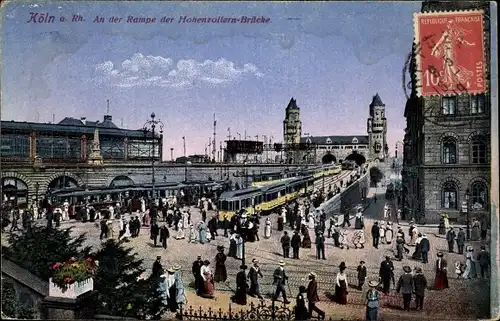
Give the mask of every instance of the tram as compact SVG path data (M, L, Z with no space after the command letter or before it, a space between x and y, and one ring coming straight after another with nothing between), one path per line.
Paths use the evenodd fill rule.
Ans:
M260 210L263 214L267 214L272 210L313 190L315 178L311 175L301 177L284 179L261 187L250 187L245 189L227 192L222 193L218 201L219 219L222 220L226 217L230 218L242 209L251 215Z
M284 179L298 177L302 177L312 175L317 179L325 176L336 175L342 171L341 167L336 165L329 165L327 166L322 166L309 168L305 168L292 171L277 172L265 173L258 175L254 175L252 180L251 186L255 187L259 187L264 186L278 182Z
M342 169L345 170L353 170L357 168L357 165L355 161L349 160L344 160L346 161L342 162Z

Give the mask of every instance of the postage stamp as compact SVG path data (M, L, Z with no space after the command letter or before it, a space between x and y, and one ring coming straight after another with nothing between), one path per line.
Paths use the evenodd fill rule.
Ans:
M418 13L414 14L415 44L418 48L416 57L417 65L418 92L420 96L445 95L454 95L458 93L464 93L475 94L484 93L486 89L485 78L486 67L484 57L484 30L483 11L479 10L465 11Z

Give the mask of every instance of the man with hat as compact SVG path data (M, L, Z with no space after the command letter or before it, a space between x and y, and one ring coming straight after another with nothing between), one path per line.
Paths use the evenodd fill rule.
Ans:
M422 310L426 287L427 287L427 281L423 273L422 268L418 267L417 266L416 273L413 278L414 280L414 291L416 298L416 309L418 310Z
M446 235L446 239L448 244L448 249L449 253L453 253L454 251L454 244L456 236L456 234L452 226L450 228Z
M428 253L430 250L430 242L425 233L424 233L420 242L420 247L422 258L422 263L428 263Z
M203 290L203 279L201 275L201 267L203 266L203 262L201 258L201 256L198 256L196 261L193 262L192 269L192 273L194 277L195 281L195 288L198 295L200 295Z
M258 296L259 299L263 299L262 294L261 296L260 290L259 275L262 279L263 276L260 268L258 265L259 261L256 259L252 259L253 265L250 269L248 274L249 282L250 280L250 285L249 294L253 296Z
M284 235L282 237L280 241L282 246L283 252L283 257L285 258L289 258L289 252L291 243L291 239L287 231L284 231Z
M379 276L382 282L383 286L383 293L387 294L390 290L390 282L391 280L394 276L394 265L389 256L386 256L386 260L382 262L380 268L379 272Z
M152 275L154 278L159 277L163 274L164 271L161 262L161 256L157 256L157 258L155 262L153 263L152 274Z
M317 291L318 287L317 286L316 275L314 272L310 272L308 277L309 279L309 283L307 289L308 310L310 315L312 315L313 310L314 311L320 316L323 320L325 316L325 312L320 309L316 306L316 303L320 301Z
M293 259L299 259L299 251L301 244L301 238L297 230L293 232L295 233L294 234L291 239L291 245L293 252Z
M462 227L459 227L459 231L456 238L457 248L458 246L458 252L459 254L463 254L464 250L465 238L465 234Z
M366 294L367 303L366 316L366 320L369 321L376 321L378 316L378 310L380 303L380 296L381 298L380 292L376 290L376 286L377 287L379 283L373 280L368 282L368 286L370 287Z
M399 279L397 287L397 291L398 293L402 293L403 297L403 302L404 310L409 312L411 300L411 296L413 292L414 286L414 282L413 277L411 274L411 268L408 266L404 266L403 269L404 273Z
M441 290L447 288L448 288L447 268L447 264L446 260L443 259L444 254L440 251L437 255L438 259L436 261L436 272L435 277L434 288L437 290Z
M235 294L232 299L233 302L242 305L246 305L247 303L247 291L248 287L246 274L245 272L248 266L244 265L240 265L240 271L237 273L236 278L236 289Z
M275 270L273 275L274 279L273 284L277 285L276 286L276 290L275 293L273 297L273 301L277 301L278 297L279 299L279 297L281 293L283 297L283 301L286 305L290 303L291 302L287 300L285 286L288 279L288 277L284 269L285 263L282 259L279 263L279 267Z
M358 278L358 289L361 290L365 282L367 275L367 269L364 261L360 261L360 263L358 267L357 266Z
M488 251L486 251L486 247L483 245L481 245L481 250L477 257L477 260L479 264L481 272L481 277L484 278L488 276L488 269L490 265L490 255Z

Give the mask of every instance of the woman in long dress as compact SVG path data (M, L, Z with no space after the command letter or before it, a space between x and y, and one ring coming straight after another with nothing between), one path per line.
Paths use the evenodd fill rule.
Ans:
M166 275L165 280L167 291L166 290L167 296L167 303L170 311L175 313L176 312L178 308L177 300L177 291L175 287L175 271L173 268L169 268Z
M237 234L231 231L230 230L229 241L230 242L228 256L234 258L236 258L237 246L236 242L236 238Z
M474 255L472 246L468 246L466 252L466 266L465 271L463 275L463 278L468 279L472 279L477 277L476 266L476 262L474 258Z
M232 301L237 304L244 305L248 304L247 303L247 293L248 287L247 278L245 270L247 269L246 265L241 265L240 267L240 271L237 273L236 278L236 292L234 296L232 297Z
M471 232L471 240L474 241L478 241L480 238L480 223L475 217L473 220Z
M214 291L215 291L213 278L213 274L210 267L210 262L206 259L203 266L202 266L200 271L203 279L204 285L204 290L201 296L207 298L211 298L211 299L215 298L215 296Z
M175 279L176 297L176 301L179 307L181 307L187 303L187 300L185 295L185 291L184 284L182 278L180 268L182 267L178 266L174 266L175 274Z
M385 239L387 244L391 244L393 239L393 235L392 222L388 222L385 231Z
M266 220L264 230L264 238L269 239L271 236L271 232L272 228L270 219L269 216Z
M302 225L302 230L301 232L303 236L302 243L302 248L310 248L312 247L311 240L308 229L307 229L305 225Z
M422 235L423 234L419 233L417 238L415 241L415 250L413 254L412 253L412 258L420 261L422 258L422 254L420 242L422 239Z
M386 227L386 223L387 222L384 221L380 222L379 231L379 240L380 244L386 244L385 235Z
M279 231L283 231L284 227L284 219L282 215L278 215L277 222L277 230Z
M202 244L204 244L206 241L206 226L204 222L202 221L200 221L198 225L199 238L199 242Z
M241 235L237 234L235 239L236 245L236 258L240 260L242 260L243 256L243 239Z
M177 233L176 239L183 239L185 238L184 227L183 223L184 222L180 221L179 222L177 225L178 228Z
M189 243L196 243L197 241L196 231L194 225L192 224L190 225L189 236L189 240L188 238Z
M449 218L447 214L444 214L443 217L444 222L445 226L445 229L448 230L449 230L450 226L449 222Z
M418 230L416 225L415 225L412 231L410 242L410 245L416 245L416 242L419 236L417 235L419 235Z
M315 221L314 216L311 212L311 214L309 214L308 219L308 228L310 229L314 229L315 225Z
M227 269L225 265L225 264L227 257L224 253L224 247L222 246L218 246L217 248L218 252L215 257L216 264L215 269L214 281L217 282L225 282L227 279Z
M150 226L151 220L150 214L149 210L145 212L143 222L144 226Z
M336 278L335 291L335 300L338 304L342 304L343 305L347 304L347 298L348 290L347 292L348 285L347 274L346 276L345 271L346 267L344 262L341 262Z
M359 209L355 216L355 229L363 229L364 227L364 222L362 213Z

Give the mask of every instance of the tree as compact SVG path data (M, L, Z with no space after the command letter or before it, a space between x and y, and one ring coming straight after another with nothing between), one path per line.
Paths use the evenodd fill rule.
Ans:
M79 257L83 251L84 256L89 254L92 247L83 247L86 238L84 233L75 238L71 234L72 228L60 229L50 229L44 226L33 226L31 230L25 231L19 234L14 233L10 234L9 243L9 247L3 247L3 252L6 258L44 280L48 281L51 276L52 278L53 270L49 267L58 262L62 262L74 257Z
M383 179L384 175L381 170L377 167L371 167L370 170L370 179L372 183L377 184Z
M33 307L28 306L27 302L22 302L16 298L15 291L12 285L10 287L5 281L2 284L2 297L1 295L2 303L1 301L2 313L7 317L18 319L35 319L35 312ZM2 314L2 319L6 319L5 318Z
M143 260L137 258L137 253L132 253L132 248L126 248L122 242L117 242L114 240L108 240L96 254L96 258L99 263L99 267L94 278L94 289L97 293L95 305L98 313L101 314L126 317L132 317L141 319L150 318L160 318L165 312L167 307L162 301L158 286L158 280L149 278L144 280L140 278L146 270L142 266Z

